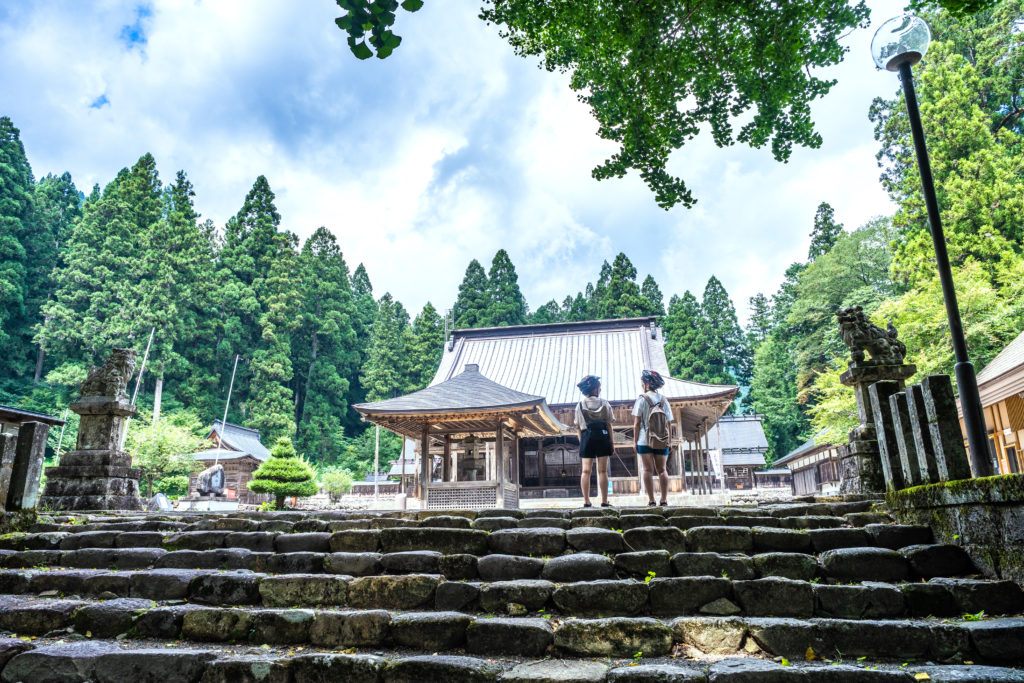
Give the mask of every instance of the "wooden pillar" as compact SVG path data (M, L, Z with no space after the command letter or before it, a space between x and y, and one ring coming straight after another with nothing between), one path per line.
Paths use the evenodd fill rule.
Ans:
M720 426L720 421L716 421L716 425L717 440L719 447L720 462L722 467L722 477L721 488L724 492L726 490L726 486L724 464L724 449L722 441ZM753 481L753 469L752 467L748 470L750 471L751 481Z
M451 481L452 479L451 445L451 435L446 433L444 437L443 452L442 481L447 482Z
M705 450L703 450L703 466L701 469L705 478L705 485L707 485L709 494L713 493L715 489L715 479L711 472L711 440L708 436L708 425L705 425Z
M543 438L538 438L536 442L536 454L538 470L538 483L540 487L545 487L545 463L543 455Z
M512 448L513 452L512 461L512 482L517 486L521 485L520 474L520 441L518 431L512 433Z
M678 453L680 473L681 488L681 492L685 493L687 489L687 479L685 467L685 457L687 440L684 439L679 443L677 453Z
M421 464L419 476L420 498L425 504L427 497L427 489L430 485L432 466L432 459L429 452L430 437L429 436L429 423L425 423L421 435Z
M504 507L504 485L506 481L506 474L505 459L503 439L503 424L499 422L495 431L495 460L497 488L496 497L496 505L499 509Z

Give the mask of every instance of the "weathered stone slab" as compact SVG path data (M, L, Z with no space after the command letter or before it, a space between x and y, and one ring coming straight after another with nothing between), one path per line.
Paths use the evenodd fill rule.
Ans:
M555 633L555 646L564 651L578 655L589 656L606 656L631 657L640 650L645 656L656 657L665 655L670 651L672 643L672 630L662 622L649 618L636 618L614 617L612 618L587 620L583 619L573 620L563 623Z
M829 577L843 581L862 580L893 582L897 582L907 578L910 573L910 566L906 559L896 551L885 548L843 548L824 552L819 558L823 574Z
M202 642L231 642L246 641L249 637L252 626L252 613L241 609L211 608L193 609L184 613L182 621L182 637L191 640Z
M612 559L609 557L588 552L554 557L547 560L541 573L542 579L554 582L565 582L609 579L614 577L614 567Z
M647 605L648 595L648 584L631 579L625 580L591 580L565 584L558 586L552 595L552 601L563 614L574 616L631 616L640 612Z
M198 576L191 583L189 589L189 599L198 603L212 605L252 605L259 604L261 600L259 585L265 575L242 571L235 571L222 573L205 573Z
M781 552L769 552L752 556L756 574L758 578L773 577L781 577L804 581L810 581L815 575L818 568L816 559L808 554Z
M345 681L345 683L376 683L380 680L380 671L385 666L382 658L370 655L340 654L309 654L292 657L290 663L290 667L293 683L318 683L324 681ZM393 679L398 681L403 679Z
M924 405L933 444L939 479L945 481L968 479L972 476L960 425L956 403L956 397L952 387L951 378L947 375L930 375L923 378L921 385L923 393Z
M314 646L333 648L366 647L376 647L382 645L388 637L391 619L390 614L384 610L369 610L365 611L348 611L344 612L328 611L320 612L310 629L310 641Z
M757 552L809 552L811 548L811 538L808 531L803 530L762 527L755 526L751 529L753 537L753 549Z
M49 426L41 422L30 421L20 424L6 497L3 503L7 511L30 509L34 508L38 499L40 482L45 454L46 442Z
M872 538L863 528L824 528L822 529L813 529L806 531L811 541L812 547L815 553L820 553L833 549L851 547L864 547L874 545Z
M380 679L385 683L418 683L424 681L435 681L439 683L479 683L496 680L502 668L485 660L470 657L450 656L419 656L403 658L393 661L383 668ZM366 678L359 680L372 681L377 679ZM350 678L341 678L340 680L355 680Z
M1024 612L1024 592L1016 583L1007 580L997 581L960 578L933 578L929 583L946 587L958 602L961 612L973 614L983 611L988 615L1007 614L1016 614Z
M899 552L906 558L915 574L927 578L943 576L950 577L966 574L974 573L976 570L970 557L961 547L950 544L923 544L921 545L912 545L901 548Z
M588 551L596 553L619 553L623 551L624 547L622 534L611 530L589 527L579 527L567 531L565 537L568 544L577 551Z
M811 583L783 578L764 578L746 581L734 581L732 585L737 601L747 615L752 616L800 617L810 617L814 611L814 598Z
M85 605L74 614L74 626L77 631L90 637L101 638L112 638L122 634L127 634L131 628L135 619L146 611L155 606L153 601L129 598L121 598L102 602Z
M517 528L518 524L516 519L511 517L485 517L474 520L471 528L483 531L494 531L502 529Z
M905 390L894 394L889 397L889 407L898 454L900 467L905 487L916 486L922 483L921 467L918 458L918 453Z
M55 645L46 645L18 655L11 660L3 670L2 679L5 683L27 682L50 683L60 683L86 681L94 678L97 658L102 654L113 653L118 650L117 646L110 643L85 641Z
M208 663L203 672L201 683L291 683L290 667L284 662L265 657L253 656L240 656L228 658L221 658Z
M933 542L933 534L929 527L921 525L904 525L888 523L884 524L868 524L864 528L871 538L874 545L895 550L908 546L915 545L929 544Z
M672 571L677 576L707 576L720 577L737 580L755 579L755 572L752 560L748 556L740 554L725 554L709 552L678 553L672 557Z
M11 605L0 611L0 630L9 631L19 635L44 635L52 631L66 628L72 624L72 616L84 603L72 600L37 600L33 601L20 601Z
M731 582L727 579L718 577L697 576L691 577L655 578L649 582L650 592L650 609L652 614L675 616L699 613L700 608L721 598L732 598L733 591Z
M803 660L808 647L817 653L828 651L828 646L821 631L813 621L788 618L755 618L747 620L747 627L750 636L763 651L772 655L781 656L798 660Z
M903 616L906 611L906 602L903 594L897 587L886 584L877 583L862 585L813 585L813 591L816 602L815 612L816 616L844 619L882 619Z
M672 621L671 625L676 642L688 644L707 654L731 654L740 650L747 632L745 620L733 617L680 617Z
M1024 660L1024 619L1019 618L999 619L965 623L963 626L969 634L972 645L985 661L1019 664Z
M902 390L902 382L894 380L883 380L869 385L868 390L875 425L882 472L887 490L899 490L905 487L902 467L899 456L897 433L888 399Z
M374 529L363 530L359 529L336 531L330 537L329 546L331 552L348 552L352 553L377 552L380 548L380 530Z
M307 574L289 574L291 575L267 576L259 582L259 591L263 604L269 607L311 606L345 606L347 597L347 584L346 577L337 575Z
M346 552L337 552L326 555L324 561L324 571L331 573L358 576L367 576L381 573L382 567L382 554L373 552L354 553Z
M385 553L408 551L431 550L446 554L463 553L482 555L487 551L488 533L484 531L469 529L433 528L410 528L381 529L381 550ZM506 533L500 531L490 534Z
M390 631L392 639L396 645L418 650L439 651L448 650L465 645L467 627L472 621L471 617L462 613L450 612L423 612L399 614L392 618Z
M436 574L440 573L439 561L443 554L436 551L422 550L420 551L407 551L386 553L382 555L381 563L384 570L389 573L415 573Z
M609 666L599 662L590 661L550 659L541 661L525 662L517 665L501 676L501 681L528 681L544 683L604 683Z
M468 582L454 581L444 581L438 585L435 594L435 609L451 611L472 611L478 606L478 602L481 584Z
M691 550L695 552L715 552L719 553L746 552L753 550L753 535L750 527L714 526L706 526L704 527L693 527L686 531L686 539Z
M322 553L332 552L330 540L333 534L326 532L316 532L312 533L294 533L277 535L274 542L274 550L278 553L309 552Z
M640 665L615 668L608 672L607 683L706 683L707 678L701 670L689 669L679 666L663 664Z
M413 609L430 605L433 601L435 591L440 579L437 575L410 574L398 576L374 576L354 578L349 585L348 601L351 606L361 608Z
M419 521L418 526L423 527L466 529L471 528L474 520L468 517L460 515L443 515L433 515Z
M685 552L687 548L686 534L675 526L641 526L624 531L622 535L624 546L628 551L659 550L666 550L671 554Z
M900 589L904 596L909 614L916 617L925 617L929 616L940 617L959 616L963 614L959 607L959 603L947 586L933 583L909 583L900 585Z
M539 557L559 555L565 548L565 531L561 529L545 528L536 529L509 529L492 532L486 537L488 546L491 552L513 555L527 555Z
M923 390L921 385L916 384L906 387L908 414L915 447L917 451L921 482L926 484L936 482L940 480L937 461L926 409Z
M560 517L528 517L518 520L516 528L557 528L567 530L571 528L571 522L569 519Z
M475 619L466 630L466 651L473 654L506 655L528 657L539 657L545 654L553 643L554 631L550 620L539 618L494 618L492 619Z
M478 556L465 553L442 555L439 559L438 563L439 571L447 580L451 581L471 579L475 579L479 577L477 568Z
M132 637L176 640L180 637L183 626L184 616L188 612L198 610L207 610L211 608L194 605L174 605L176 606L157 607L147 611L136 619L131 633Z
M528 611L536 611L546 606L548 600L555 589L555 585L549 581L537 580L518 580L514 581L500 581L486 584L481 588L479 600L482 611L502 613L509 611L509 605L520 605Z
M636 578L645 579L649 576L671 576L671 556L667 550L649 550L642 551L616 554L614 562L616 573L623 578Z
M543 570L544 566L544 559L517 555L489 554L478 559L477 568L480 578L486 581L496 581L538 578Z

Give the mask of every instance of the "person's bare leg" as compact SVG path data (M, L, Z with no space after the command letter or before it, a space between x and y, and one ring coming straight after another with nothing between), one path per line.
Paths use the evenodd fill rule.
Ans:
M668 489L669 483L669 478L667 474L667 456L654 456L658 475L660 492L660 502L663 503L667 502Z
M643 475L643 483L650 503L655 503L654 486L654 454L646 453L641 455L644 470Z
M582 473L581 474L580 484L585 504L587 505L591 504L590 497L590 481L594 458L581 458Z
M608 503L608 457L602 457L597 459L598 474L598 485L602 504Z

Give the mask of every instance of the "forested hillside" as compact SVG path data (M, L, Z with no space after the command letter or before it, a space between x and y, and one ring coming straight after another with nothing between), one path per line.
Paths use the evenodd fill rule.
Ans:
M903 102L898 98L872 105L882 182L898 209L859 227L839 225L830 205L822 201L815 216L794 216L811 233L807 259L789 266L779 290L750 298L747 330L740 328L736 307L718 277L710 275L703 292L664 293L651 275L641 278L625 253L596 265L593 283L530 310L509 254L502 248L487 265L471 260L453 302L428 303L414 316L360 265L352 269L335 235L320 227L303 241L283 226L269 178L259 175L234 216L221 226L201 218L201 198L183 170L164 184L149 153L86 196L68 173L35 179L13 121L0 119L0 401L61 415L87 370L117 345L142 350L155 329L132 445L140 459L170 449L152 442L192 448L205 427L222 414L236 355L239 360L228 420L260 429L264 442L291 435L300 453L319 467L343 468L360 477L372 465L373 439L350 406L411 391L429 384L441 354L446 326L459 328L655 315L662 318L671 373L683 379L742 386L736 410L763 413L773 457L779 457L816 432L841 441L854 420L853 395L837 382L846 351L835 333L834 311L858 303L880 324L893 319L921 372L951 371L953 361ZM928 15L936 39L918 72L919 96L972 355L979 369L1024 327L1024 129L1024 51L1019 49L1024 2L1017 0L963 19ZM389 435L381 441L385 460L398 456L399 440ZM152 466L180 474L182 463ZM75 439L73 423L64 444Z

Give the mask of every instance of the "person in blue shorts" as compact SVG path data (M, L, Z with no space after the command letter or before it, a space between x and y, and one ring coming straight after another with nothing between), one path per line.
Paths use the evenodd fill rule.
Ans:
M612 452L612 431L613 413L609 401L600 398L600 378L588 374L577 385L584 397L577 405L574 419L578 431L580 446L579 451L582 469L580 483L584 499L584 507L591 507L590 494L590 477L596 459L598 469L598 490L600 491L602 507L610 507L608 500L608 462Z

